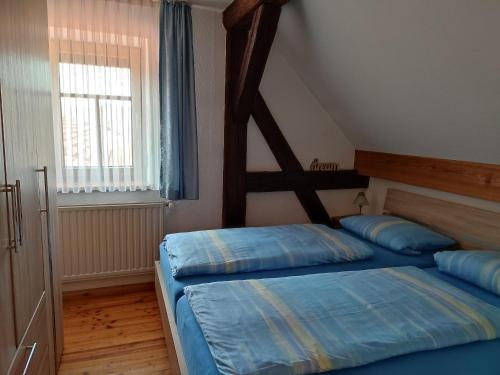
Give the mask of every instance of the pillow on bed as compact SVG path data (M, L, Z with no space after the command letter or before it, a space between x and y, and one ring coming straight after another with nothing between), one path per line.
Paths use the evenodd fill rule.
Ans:
M342 227L365 239L382 246L388 249L399 253L411 255L419 255L423 252L428 252L446 249L456 243L453 239L437 233L423 226L401 218L385 215L377 215L373 216L353 216L344 218L340 220Z
M446 273L474 284L482 288L500 295L500 251L476 250L478 251L447 251L436 253L434 258L438 266L439 271Z

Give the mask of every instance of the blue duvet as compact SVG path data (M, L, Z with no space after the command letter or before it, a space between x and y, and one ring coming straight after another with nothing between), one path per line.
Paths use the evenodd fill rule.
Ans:
M323 225L310 224L266 227L209 230L194 232L173 234L166 237L166 244L173 277L178 277L194 275L217 274L227 274L308 266L352 261L366 259L373 256L373 250L364 242L342 232Z
M500 310L414 267L402 267L350 272L331 273L274 279L222 282L185 287L186 295L220 373L225 374L241 373L248 374L298 374L315 373L357 366L404 354L497 338L500 332Z

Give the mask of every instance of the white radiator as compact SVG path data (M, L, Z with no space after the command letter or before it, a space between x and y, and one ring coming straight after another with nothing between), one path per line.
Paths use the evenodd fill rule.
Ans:
M64 290L72 290L132 283L153 280L154 262L159 256L159 245L164 235L164 203L144 204L81 206L59 207L59 221L60 247L62 255L63 282Z

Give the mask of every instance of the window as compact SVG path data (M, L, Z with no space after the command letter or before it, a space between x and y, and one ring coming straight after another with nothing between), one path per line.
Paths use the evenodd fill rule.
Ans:
M57 166L58 188L60 192L127 191L159 189L159 91L157 77L157 65L152 64L147 42L143 41L136 46L84 42L69 40L51 40L51 55L53 75L58 80L53 80L53 92L54 126Z
M64 164L64 168L88 168L97 167L118 168L133 168L133 146L131 76L131 68L126 68L66 63L59 63L60 98ZM96 145L96 147L87 147L87 145Z
M57 182L58 192L64 193L129 191L144 190L159 190L160 164L160 129L158 47L159 43L158 36L159 2L127 0L58 0L48 2L49 38L52 81L52 101Z

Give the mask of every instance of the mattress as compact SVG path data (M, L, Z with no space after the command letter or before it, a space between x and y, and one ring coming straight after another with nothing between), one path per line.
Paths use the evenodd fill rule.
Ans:
M407 255L396 253L369 242L346 231L342 231L366 243L374 252L374 256L369 259L357 261L341 263L335 263L315 266L288 268L276 270L229 274L221 274L189 276L175 279L172 275L169 259L165 245L163 241L160 246L160 263L162 271L168 291L168 298L173 311L175 312L175 305L182 295L185 286L218 281L270 278L289 276L294 276L317 273L336 272L388 267L411 266L416 266L421 268L434 266L435 264L432 253L425 253L421 255Z
M500 339L492 341L485 341L430 351L419 352L388 359L358 367L328 372L324 374L347 375L380 375L384 374L427 375L452 373L456 375L492 375L500 373ZM190 375L202 374L213 375L219 374L200 328L185 296L179 299L177 306L177 326L185 358ZM427 272L493 305L500 307L500 297L477 287L450 276L441 273L435 268L428 268Z

